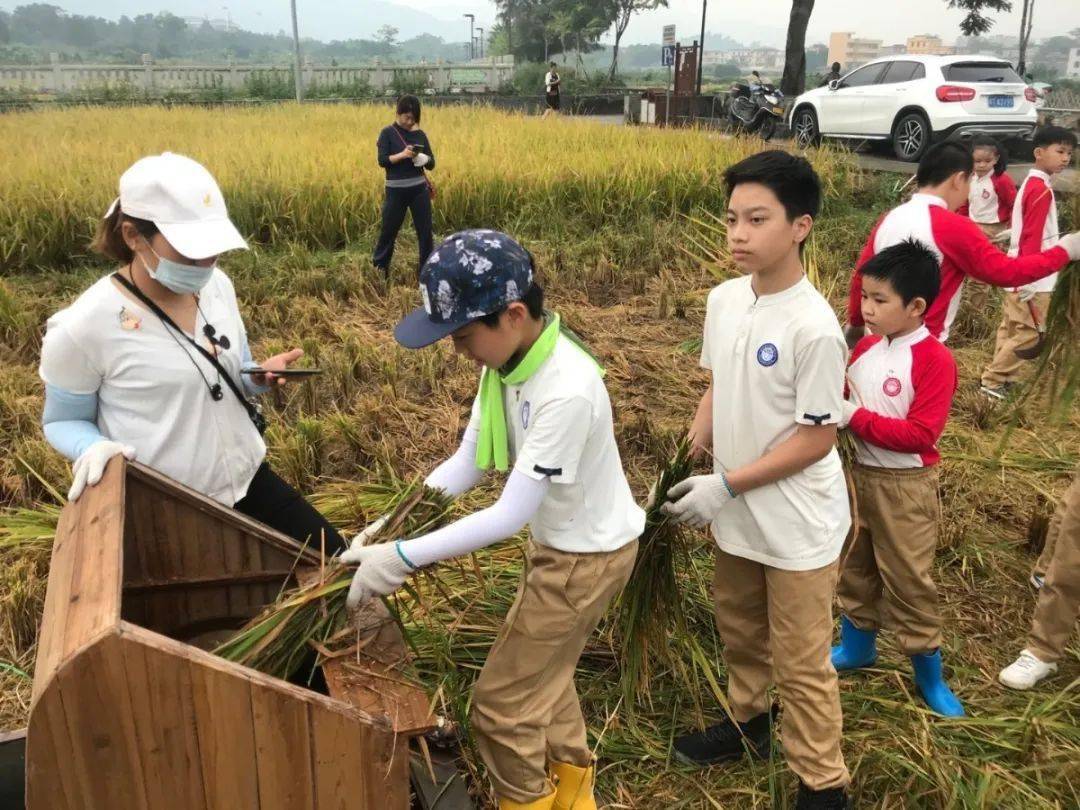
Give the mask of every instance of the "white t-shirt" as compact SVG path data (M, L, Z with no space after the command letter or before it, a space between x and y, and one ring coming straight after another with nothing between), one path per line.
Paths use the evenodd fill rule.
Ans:
M137 460L229 507L242 498L266 454L265 444L241 403L222 380L223 399L214 402L191 357L212 386L219 379L216 369L181 336L174 340L156 315L122 292L108 275L87 289L72 305L49 318L41 354L40 377L48 384L77 394L98 394L97 427L106 438L134 446ZM218 359L238 385L244 330L232 282L218 269L200 294L196 331L202 346L212 348L202 329L207 322L214 326L218 337L229 337L230 349L221 351Z
M996 224L999 220L999 202L992 172L982 177L972 174L970 182L968 217L977 223Z
M548 71L545 76L545 86L547 94L554 94L559 91L559 87L556 83L557 78L557 73L553 71Z
M701 364L712 372L714 395L713 403L714 467L716 472L738 468L760 458L795 432L798 425L836 424L841 417L847 349L835 313L805 277L784 292L756 297L749 275L725 282L711 291L708 299ZM721 550L783 570L813 570L836 560L851 522L845 479L835 447L826 457L788 478L741 494L724 508L711 528Z
M535 541L557 550L575 553L611 552L638 538L645 528L645 513L634 500L626 479L614 435L611 405L603 380L592 358L561 334L551 355L531 377L520 385L504 385L504 403L507 425L509 455L515 470L535 479L550 478L550 486L529 527ZM480 428L479 400L474 402L468 431Z

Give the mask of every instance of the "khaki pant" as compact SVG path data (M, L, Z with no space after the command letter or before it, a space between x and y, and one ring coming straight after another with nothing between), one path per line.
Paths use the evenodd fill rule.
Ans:
M637 540L614 552L587 554L566 553L529 541L525 575L475 686L471 723L477 747L500 798L527 804L553 792L546 773L548 760L585 767L592 761L583 717L574 683L574 671L587 641L613 599L628 581L637 554Z
M844 612L859 630L874 630L886 628L895 633L898 645L907 656L932 652L941 645L941 620L938 608L938 593L931 573L937 543L940 512L938 489L938 471L936 467L906 470L877 468L858 465L852 473L859 509L859 527L844 554L837 595Z
M1032 316L1032 307L1037 312L1039 325L1044 326L1051 293L1038 293L1028 302L1021 302L1018 293L1010 291L1003 296L1003 315L997 331L994 357L982 374L982 384L995 386L1018 380L1025 361L1015 356L1015 350L1029 347L1035 343L1039 335L1039 330Z
M1047 571L1045 584L1040 591L1027 648L1044 662L1053 663L1060 659L1080 613L1080 473L1077 473L1063 498L1055 518L1060 515L1059 531L1055 548Z
M1058 505L1048 525L1044 546L1033 570L1034 575L1045 578L1050 566L1061 531L1061 527L1065 516L1066 508L1066 500L1063 499Z
M991 286L972 277L967 277L964 283L964 291L967 305L974 311L982 311L988 306L990 299ZM993 239L1008 228L1008 223L976 223L988 238ZM1004 244L1001 248L1007 249L1008 245Z
M842 718L836 673L829 660L833 626L831 607L838 563L807 571L782 570L717 550L713 585L717 626L725 647L724 657L728 673L728 696L735 721L743 722L770 709L769 687L775 679L783 704L782 733L784 750L789 766L809 788L817 790L845 785L851 780L841 753Z

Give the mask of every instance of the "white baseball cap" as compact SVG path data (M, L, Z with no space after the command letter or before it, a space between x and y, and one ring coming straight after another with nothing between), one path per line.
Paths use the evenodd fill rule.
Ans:
M104 216L110 217L118 205L123 213L136 218L152 221L171 246L185 257L198 260L217 255L233 249L247 249L246 242L229 218L223 196L217 183L205 167L190 158L169 152L140 159L124 172L119 181L119 195Z

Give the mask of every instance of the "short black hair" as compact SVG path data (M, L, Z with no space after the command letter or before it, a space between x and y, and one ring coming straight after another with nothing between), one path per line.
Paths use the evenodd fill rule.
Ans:
M1058 144L1064 145L1076 149L1078 142L1077 134L1073 131L1064 127L1053 125L1047 125L1037 129L1033 137L1033 148L1042 148Z
M916 178L916 182L919 187L938 186L957 173L971 174L974 170L974 160L972 151L968 146L958 142L946 141L930 147L919 162Z
M878 252L860 268L861 275L887 281L900 296L906 306L916 298L924 298L928 310L938 296L941 282L940 265L937 256L923 244L913 239L908 239Z
M771 189L783 206L789 222L804 214L816 218L820 209L822 193L820 179L810 163L804 158L779 150L767 150L755 154L729 167L724 173L724 181L729 198L738 184L757 183Z
M558 64L554 61L551 61L549 64L550 67L556 67L557 65Z
M531 317L536 320L543 318L544 314L544 293L542 287L535 281L519 300L526 306ZM509 305L507 305L494 312L476 319L481 323L490 328L495 328L498 324L500 317Z
M834 62L831 66L831 70L835 72L839 72L841 69L841 64L838 62Z
M995 177L1005 172L1008 166L1008 156L1004 148L999 141L992 137L987 135L980 135L973 138L970 143L973 156L975 151L979 149L988 149L994 151L997 156L993 171Z
M408 94L402 96L397 100L396 111L399 116L408 112L412 114L417 124L421 119L421 106L418 97L414 95Z

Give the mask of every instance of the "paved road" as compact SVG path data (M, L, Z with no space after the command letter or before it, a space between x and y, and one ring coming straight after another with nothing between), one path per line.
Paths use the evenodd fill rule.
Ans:
M858 151L856 156L862 166L873 171L910 175L915 173L915 165L864 151ZM1061 193L1080 193L1080 171L1070 168L1054 179L1054 189ZM584 120L611 125L624 125L623 115L594 115L592 116L579 116ZM1009 174L1019 185L1032 167L1032 163L1014 163L1009 166ZM728 133L717 131L716 136L723 138L732 137ZM774 139L777 144L790 145L790 141Z

